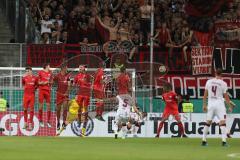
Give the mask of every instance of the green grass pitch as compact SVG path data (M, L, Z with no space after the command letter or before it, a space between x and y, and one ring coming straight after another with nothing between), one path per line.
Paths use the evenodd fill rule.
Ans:
M209 146L203 148L200 144L202 139L190 138L183 139L179 138L162 138L158 139L152 138L128 138L124 140L123 139L103 138L74 138L52 137L0 137L0 160L229 160L240 159L240 139L228 139L230 147L221 147L221 139L208 139ZM229 154L237 154L239 157L228 157Z

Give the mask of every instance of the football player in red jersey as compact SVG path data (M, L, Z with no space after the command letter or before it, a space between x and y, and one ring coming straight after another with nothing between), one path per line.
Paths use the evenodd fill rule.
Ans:
M103 99L104 97L104 81L103 83L104 75L104 70L103 68L99 68L96 73L95 76L93 87L94 87L94 98L99 99ZM96 118L101 121L105 121L102 116L102 115L104 108L104 103L100 101L97 101L96 104Z
M32 130L33 124L34 109L35 95L35 91L37 87L38 83L38 78L32 74L32 68L30 67L26 67L26 72L22 79L22 83L24 87L23 101L24 113L24 129L27 129L28 125L28 107L30 110L30 116L29 125L29 129Z
M117 81L116 79L117 85L118 95L126 94L130 94L128 93L131 92L131 88L130 79L129 75L126 73L126 69L125 66L124 66L120 68L121 73L120 74L117 78Z
M46 101L47 111L47 125L50 129L51 125L50 123L51 115L51 109L50 105L51 101L50 102L51 96L51 86L53 82L52 76L52 72L50 70L50 66L49 64L45 64L43 67L43 70L39 71L38 76L39 83L38 81L39 89L39 115L40 127L44 127L43 118L43 104L44 100Z
M63 116L63 122L62 127L65 128L66 126L65 122L66 120L68 108L68 106L69 92L71 83L70 80L70 74L67 73L67 65L62 65L61 67L61 71L56 75L55 75L53 79L55 83L57 83L56 97L56 101L57 109L56 107L57 117L57 130L61 129L60 128L60 125L61 109L63 106L62 118Z
M90 100L91 83L91 79L89 74L86 73L86 67L82 65L80 65L79 68L79 73L75 76L74 81L75 86L79 87L78 88L78 92L76 98L77 102L80 107L79 108L78 114L79 126L81 123L81 115L83 115L83 126L81 131L81 135L84 136L85 136L86 128L88 117L88 107Z
M178 99L177 95L173 90L172 92L172 87L170 83L166 83L163 87L163 94L162 96L163 100L165 103L166 104L165 107L162 117L162 119L159 125L157 130L157 134L156 137L158 138L160 135L160 133L165 121L167 120L170 115L174 116L175 120L177 121L181 137L186 137L186 135L184 133L184 128L180 118L180 115L178 111Z

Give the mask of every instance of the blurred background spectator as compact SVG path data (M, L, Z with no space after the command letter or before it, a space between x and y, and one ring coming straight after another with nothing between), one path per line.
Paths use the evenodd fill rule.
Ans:
M150 34L150 19L151 11L154 10L155 24L155 45L165 49L170 48L169 54L171 54L171 50L175 48L184 51L184 60L187 61L187 49L189 49L192 44L197 45L204 45L198 40L199 36L198 32L202 32L207 33L213 30L214 24L215 22L238 21L240 20L240 4L238 0L230 0L226 1L222 0L218 1L214 0L210 2L198 0L193 1L181 0L161 0L155 1L154 8L151 8L150 1L148 0L29 0L28 3L32 17L42 36L42 43L46 44L65 43L70 43L79 44L86 37L90 43L104 44L109 41L114 41L118 39L120 42L127 41L133 45L130 50L131 54L128 60L132 60L138 46L147 45L149 42ZM212 45L213 41L212 41L205 45ZM104 48L109 48L108 43ZM105 33L100 32L106 29ZM199 12L201 8L203 12Z

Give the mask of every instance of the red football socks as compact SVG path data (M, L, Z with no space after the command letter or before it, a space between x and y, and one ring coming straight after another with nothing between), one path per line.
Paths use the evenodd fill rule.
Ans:
M28 115L27 110L24 110L24 122L27 123Z
M39 109L39 113L38 117L40 122L42 122L43 110L41 109Z
M164 122L160 122L160 123L157 130L157 135L160 135L161 130L164 124Z
M30 111L30 123L33 123L34 111Z

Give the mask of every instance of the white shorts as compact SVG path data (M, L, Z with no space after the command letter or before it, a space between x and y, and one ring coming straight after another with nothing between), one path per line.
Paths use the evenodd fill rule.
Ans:
M138 114L134 113L130 113L130 118L131 120L136 122L140 121L140 116Z
M213 120L215 116L216 116L219 121L225 120L226 118L226 110L225 105L213 105L215 106L210 106L208 107L207 116L207 120Z
M118 108L117 113L115 119L115 120L117 124L120 123L127 123L128 122L130 117L130 113L128 111L119 109Z

